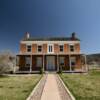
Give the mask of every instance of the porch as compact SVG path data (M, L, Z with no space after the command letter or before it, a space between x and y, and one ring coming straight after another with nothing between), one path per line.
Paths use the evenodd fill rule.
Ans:
M56 55L51 55L53 54L49 55L45 54L46 55L17 55L16 59L17 65L18 67L19 65L19 71L22 72L27 72L25 73L30 72L28 73L36 72L40 71L41 68L43 68L43 71L57 71L55 72L59 71L60 67L62 66L63 73L64 72L82 72L87 70L86 61L86 57L80 54L79 55L77 54L78 55L72 54L74 55L70 54L72 55L60 55L62 54Z

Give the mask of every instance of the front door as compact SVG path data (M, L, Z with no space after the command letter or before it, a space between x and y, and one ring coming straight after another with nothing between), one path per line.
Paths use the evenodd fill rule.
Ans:
M47 67L46 65L47 69L47 70L52 71L56 70L55 69L55 57L53 56L47 56L47 60L46 58L47 62Z

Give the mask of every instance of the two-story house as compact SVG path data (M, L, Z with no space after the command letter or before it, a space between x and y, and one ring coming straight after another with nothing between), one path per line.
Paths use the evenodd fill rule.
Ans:
M41 68L42 67L44 71L59 71L60 66L62 66L62 70L65 71L82 71L84 70L86 66L83 66L82 61L82 55L80 49L80 40L75 36L75 32L74 34L73 32L71 37L59 37L41 38L33 38L29 36L31 35L27 32L25 37L20 42L20 51L18 55L17 56L17 64L19 67L19 71L28 71L30 72L35 71L39 71Z

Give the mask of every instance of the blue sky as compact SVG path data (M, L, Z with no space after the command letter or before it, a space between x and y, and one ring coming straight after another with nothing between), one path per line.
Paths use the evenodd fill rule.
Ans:
M72 32L76 32L81 41L81 48L82 52L87 53L100 53L100 7L100 0L0 0L0 51L5 50L10 50L17 53L18 51L19 53L19 41L23 38L25 34L23 34L27 31L34 37L40 37L59 36L70 36Z

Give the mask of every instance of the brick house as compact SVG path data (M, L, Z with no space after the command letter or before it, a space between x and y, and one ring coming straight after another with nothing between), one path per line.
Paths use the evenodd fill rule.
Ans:
M30 72L39 71L41 68L42 67L44 71L59 71L60 66L62 66L62 70L66 72L73 72L71 71L77 72L81 72L86 70L86 68L85 64L86 58L82 63L82 59L83 55L80 50L80 41L75 35L75 33L72 33L71 37L60 37L42 38L33 38L29 36L31 35L27 32L25 37L20 42L20 51L18 55L17 56L17 64L19 67L19 71L28 71Z

